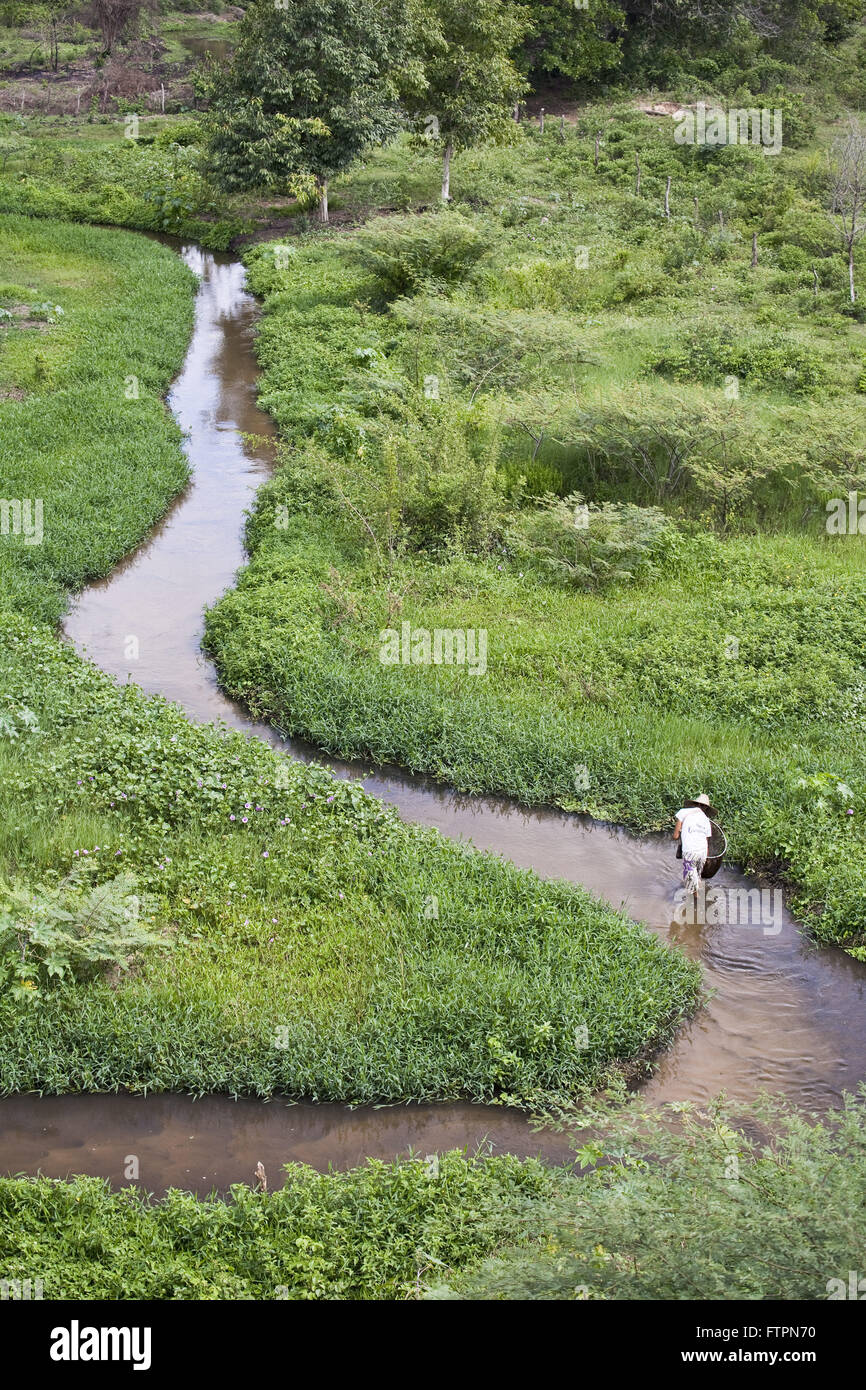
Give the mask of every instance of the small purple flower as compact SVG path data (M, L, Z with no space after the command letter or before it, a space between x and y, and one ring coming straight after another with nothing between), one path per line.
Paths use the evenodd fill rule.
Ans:
M245 816L241 818L242 823L248 823L248 817Z
M854 814L854 810L853 808L849 808L846 812L847 815L852 815Z
M265 851L261 853L263 858L268 858L269 856L269 851Z

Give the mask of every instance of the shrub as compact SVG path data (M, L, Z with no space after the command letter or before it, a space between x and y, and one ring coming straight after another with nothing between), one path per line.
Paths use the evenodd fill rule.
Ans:
M415 293L425 287L448 289L465 279L490 246L489 237L473 222L452 210L413 216L375 218L355 236L348 250L374 278L385 300Z
M714 382L726 375L733 375L758 387L784 389L806 395L827 383L827 372L819 353L814 349L792 340L789 335L781 332L744 341L741 333L724 324L703 332L694 332L675 347L652 356L648 364L650 369L682 381Z
M141 912L149 910L150 900L138 897L135 876L125 872L98 886L89 885L91 872L83 867L75 869L57 885L41 885L34 890L22 884L7 887L0 882L0 994L8 989L15 1000L33 1000L53 983L90 978L109 964L127 971L135 954L164 941L141 922Z
M669 1106L667 1114L640 1115L637 1110L608 1112L599 1135L596 1116L581 1118L595 1138L577 1151L586 1175L530 1215L536 1244L498 1253L480 1268L435 1291L438 1298L599 1300L821 1300L848 1296L849 1268L858 1266L866 1235L866 1213L860 1196L866 1176L866 1090L862 1087L824 1122L800 1114L780 1100L768 1100L748 1109L749 1135L741 1108L717 1103L699 1109L687 1102Z
M565 498L547 497L538 508L521 516L508 532L508 545L521 562L538 565L557 579L578 588L595 589L653 572L652 560L670 524L661 510L625 504L586 505L578 492Z

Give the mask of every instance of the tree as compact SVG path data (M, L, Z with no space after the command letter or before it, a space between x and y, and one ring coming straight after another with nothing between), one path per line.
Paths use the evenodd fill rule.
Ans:
M418 62L407 67L402 86L403 101L417 131L435 143L443 155L442 200L450 200L450 166L454 152L482 142L502 139L513 127L511 115L516 100L529 87L516 68L512 55L528 30L529 13L509 0L419 0L413 11L411 50Z
M143 5L143 0L95 0L94 13L102 38L104 54L111 54L115 45L129 28L137 20Z
M299 195L313 191L318 198L323 223L328 221L328 184L333 177L349 166L371 146L386 139L399 125L395 71L401 57L406 25L404 0L253 0L240 25L240 41L227 67L215 67L205 85L211 104L207 122L210 173L228 190L263 188Z
M528 7L533 24L524 45L525 60L530 71L560 74L575 81L597 79L600 73L618 68L621 60L621 31L625 26L625 15L622 8L612 0L594 0L592 7L581 8L572 0L529 0Z
M831 199L829 215L840 233L848 263L850 300L852 304L856 302L854 275L854 247L866 231L866 131L852 119L845 136L834 142L831 154Z

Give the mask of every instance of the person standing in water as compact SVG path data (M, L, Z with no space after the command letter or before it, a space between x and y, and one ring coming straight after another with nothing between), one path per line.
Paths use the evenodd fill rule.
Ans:
M711 818L717 814L705 793L687 802L678 812L673 837L674 841L681 840L683 865L683 880L687 888L695 894L699 893L701 875L707 859L709 840L712 834Z

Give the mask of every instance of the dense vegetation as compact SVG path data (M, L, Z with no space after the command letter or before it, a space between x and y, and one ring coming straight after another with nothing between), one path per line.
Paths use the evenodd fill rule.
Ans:
M65 609L67 592L104 573L138 542L188 480L188 468L180 447L180 432L160 398L182 359L191 326L193 276L171 251L134 237L17 217L0 218L0 461L3 497L43 502L42 542L28 545L25 536L4 535L0 544L0 594L4 608L55 622Z
M350 1173L321 1175L299 1165L290 1166L285 1186L269 1195L234 1186L229 1200L201 1200L188 1193L172 1191L160 1205L151 1205L132 1188L113 1196L102 1181L85 1178L63 1182L0 1179L0 1268L5 1279L26 1281L39 1268L44 1299L185 1300L405 1299L419 1297L433 1276L441 1278L522 1237L528 1213L544 1198L551 1199L563 1179L540 1164L504 1157L476 1163L455 1152L441 1157L434 1177L424 1162L371 1163Z
M838 1300L853 1297L850 1273L866 1234L862 1194L866 1161L866 1092L862 1087L823 1123L770 1101L750 1109L745 1126L742 1112L720 1103L703 1110L688 1104L672 1106L660 1118L633 1108L595 1117L598 1137L577 1151L580 1162L591 1167L593 1174L563 1185L550 1202L541 1201L526 1222L536 1239L510 1251L498 1251L481 1266L439 1281L433 1297L482 1299L745 1300Z
M275 415L286 445L278 477L260 493L247 535L253 563L208 619L208 640L227 686L260 713L338 753L398 761L472 791L493 790L651 828L664 827L684 785L705 785L722 811L736 858L785 872L822 935L861 950L865 939L863 860L864 674L859 616L866 593L866 548L860 535L827 535L827 500L866 487L866 447L859 390L866 341L858 303L846 310L846 266L821 203L826 175L796 149L769 160L758 149L675 146L670 125L626 107L587 112L578 131L518 134L510 148L466 156L455 166L456 208L373 221L355 235L255 245L247 255L252 285L264 298L262 403ZM416 630L486 631L487 665L382 664L382 632L408 622ZM434 190L435 159L406 153L406 164ZM642 164L641 196L634 192L635 152ZM664 186L671 175L671 218L664 216ZM605 132L596 169L593 130ZM758 232L758 266L752 266L751 231Z

